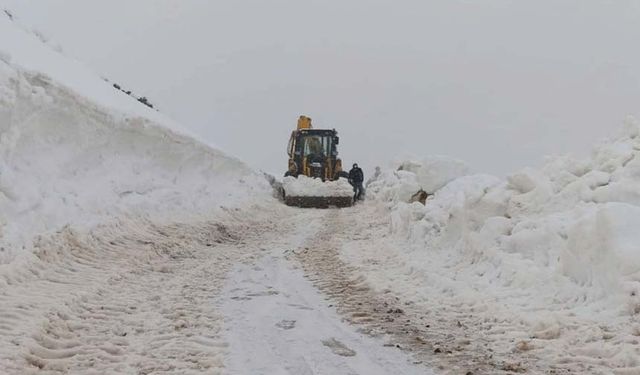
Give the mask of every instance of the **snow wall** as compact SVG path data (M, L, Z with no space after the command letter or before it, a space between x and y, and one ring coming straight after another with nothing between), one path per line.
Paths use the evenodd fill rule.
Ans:
M439 258L446 267L455 268L455 278L473 288L517 288L531 293L532 298L524 303L535 304L577 304L576 314L640 314L640 183L640 125L632 118L627 118L623 135L604 142L595 148L590 158L581 160L566 156L550 158L541 169L526 168L503 179L483 174L468 174L468 170L451 161L447 162L453 169L433 168L431 178L436 185L458 174L430 196L425 205L418 203L406 203L413 193L424 187L426 163L403 163L403 168L384 171L368 185L368 196L385 203L391 210L391 232L414 246L408 247L409 261L418 269L425 268ZM460 289L452 288L447 293L461 293Z
M180 126L113 87L81 64L65 57L47 46L35 35L18 24L7 14L0 12L0 268L22 254L28 254L34 236L58 230L67 224L84 229L122 215L172 219L207 214L221 206L234 206L258 196L270 199L271 190L264 178L255 174L240 161L194 139Z

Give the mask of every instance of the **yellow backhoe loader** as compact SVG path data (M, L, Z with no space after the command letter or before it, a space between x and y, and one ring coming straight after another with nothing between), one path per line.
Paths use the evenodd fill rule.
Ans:
M311 123L311 118L301 115L298 120L297 129L292 132L288 145L287 151L289 158L287 171L284 177L295 177L304 176L330 183L341 178L348 179L348 174L342 168L342 163L338 156L337 147L339 143L338 132L334 129L314 129ZM284 194L285 203L291 206L325 208L330 206L347 207L353 205L353 197L343 194L336 196L330 196L331 192L322 196L302 196L288 195L285 189Z

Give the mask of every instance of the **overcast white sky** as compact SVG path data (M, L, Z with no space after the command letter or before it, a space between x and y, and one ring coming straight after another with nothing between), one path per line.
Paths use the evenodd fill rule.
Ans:
M286 168L285 145L300 113L313 117L316 127L337 128L341 135L341 153L348 166L355 160L369 168L406 155L445 154L465 160L477 171L503 175L521 167L540 164L545 155L572 152L584 155L598 139L617 131L626 114L640 114L640 2L628 0L604 1L428 1L176 0L5 0L24 23L31 24L63 46L65 53L88 63L100 74L148 98L162 110L213 143L256 167L280 175Z

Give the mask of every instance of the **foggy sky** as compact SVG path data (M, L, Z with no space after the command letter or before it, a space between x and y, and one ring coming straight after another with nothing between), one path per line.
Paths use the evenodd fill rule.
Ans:
M61 44L66 54L84 61L102 75L147 98L161 110L222 149L258 168L280 175L286 170L285 145L300 113L312 117L316 127L336 128L341 136L341 154L347 166L356 161L368 168L407 156L448 155L467 161L476 171L503 175L528 165L539 165L545 155L573 152L585 156L596 141L617 131L626 114L640 114L640 2L631 1L435 1L167 0L7 0L18 17Z

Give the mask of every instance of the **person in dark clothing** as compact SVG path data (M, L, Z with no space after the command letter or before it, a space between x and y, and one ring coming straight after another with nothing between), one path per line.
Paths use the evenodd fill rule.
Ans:
M361 200L362 198L364 189L363 186L364 177L362 169L358 165L354 163L352 168L349 173L349 183L353 186L354 192L354 200Z

